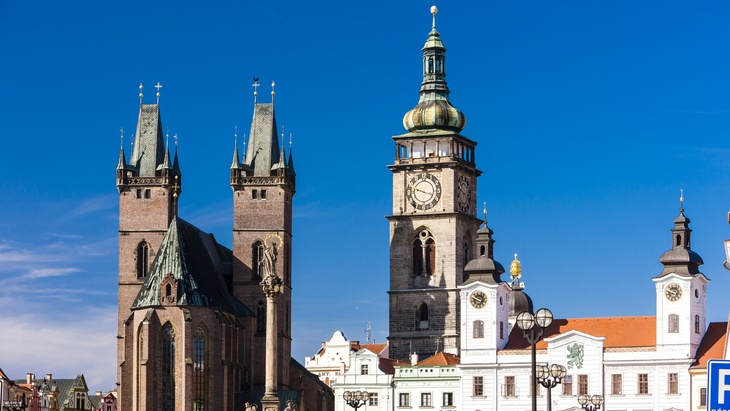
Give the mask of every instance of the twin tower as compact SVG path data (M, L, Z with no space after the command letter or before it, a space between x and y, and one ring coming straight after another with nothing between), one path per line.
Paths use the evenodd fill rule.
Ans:
M176 150L173 158L163 139L159 87L156 104L143 104L141 92L139 117L129 162L122 147L116 173L116 184L120 197L119 209L118 368L119 397L122 409L137 410L215 409L220 410L242 409L244 402L258 403L265 389L266 297L261 287L266 251L275 250L274 269L282 281L276 304L276 331L278 391L290 391L291 369L291 277L292 201L297 186L291 151L287 157L278 137L273 103L255 103L247 150L241 161L236 147L230 171L230 182L233 192L233 250L224 247L211 235L178 217L178 201L183 191L183 177Z

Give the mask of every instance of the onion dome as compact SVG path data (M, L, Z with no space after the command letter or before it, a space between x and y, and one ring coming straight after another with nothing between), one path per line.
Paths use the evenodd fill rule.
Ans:
M699 273L699 266L704 264L702 258L690 248L690 233L693 231L688 227L691 220L684 215L683 205L680 205L680 213L674 220L674 226L672 229L672 248L664 253L659 260L664 266L662 273L655 278L659 278L672 273L684 276L691 276Z
M431 11L433 18L432 30L422 50L424 54L423 61L423 80L420 92L420 99L417 106L405 114L403 121L404 127L410 132L432 129L442 129L459 132L466 126L466 120L464 114L453 106L449 100L448 96L450 92L445 81L445 53L446 49L441 41L439 32L436 30L435 17L438 11L436 6L432 6Z

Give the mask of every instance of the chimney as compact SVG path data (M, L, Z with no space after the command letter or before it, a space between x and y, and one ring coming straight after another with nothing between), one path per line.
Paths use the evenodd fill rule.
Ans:
M414 352L415 353L411 354L411 365L414 366L419 362L418 359L418 354Z
M27 373L26 376L26 383L30 385L33 381L35 378L34 374L30 373Z
M50 374L46 374L46 380L50 383L52 379L52 374L48 373Z

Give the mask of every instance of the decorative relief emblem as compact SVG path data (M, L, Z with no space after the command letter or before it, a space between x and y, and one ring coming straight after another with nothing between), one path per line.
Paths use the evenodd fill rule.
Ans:
M567 366L568 369L574 368L581 369L583 365L584 350L584 346L577 343L572 344L574 345L568 345L566 358L568 359Z

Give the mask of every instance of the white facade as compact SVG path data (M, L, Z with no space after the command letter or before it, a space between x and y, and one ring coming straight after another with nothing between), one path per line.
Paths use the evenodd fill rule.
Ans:
M392 387L393 373L387 374L381 367L382 363L392 368L392 359L382 358L377 354L367 349L362 349L350 357L350 363L347 371L343 374L336 375L332 384L335 397L335 411L351 411L352 407L345 402L343 395L345 391L367 391L370 395L370 400L358 409L361 411L393 411L393 391Z
M396 409L429 410L438 410L445 411L462 409L461 398L461 374L459 368L454 364L447 364L399 366L395 367L394 384L394 400Z

